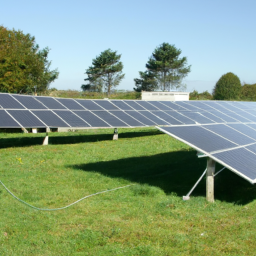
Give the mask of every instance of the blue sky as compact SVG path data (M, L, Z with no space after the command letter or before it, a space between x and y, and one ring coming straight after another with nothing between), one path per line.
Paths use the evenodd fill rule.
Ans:
M0 24L10 29L21 30L34 36L41 49L47 46L51 49L49 57L52 62L52 68L58 68L61 76L50 86L59 89L72 89L79 90L86 77L85 71L91 64L93 59L103 51L110 48L122 55L121 60L124 66L125 79L119 85L118 89L132 90L134 86L133 78L138 78L138 71L145 71L145 64L155 48L164 42L172 44L182 50L181 57L186 56L191 69L190 73L183 82L187 85L187 91L196 90L200 92L207 90L211 92L218 79L227 72L233 72L239 77L242 83L256 83L256 64L255 60L256 52L256 21L255 16L256 0L213 0L182 0L178 1L166 0L124 0L96 0L92 1L82 0L65 1L55 0L36 1L26 0L10 0L6 1L0 0L1 11Z

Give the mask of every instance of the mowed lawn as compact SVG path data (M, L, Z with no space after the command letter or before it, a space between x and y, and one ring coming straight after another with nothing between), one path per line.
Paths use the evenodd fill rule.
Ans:
M63 133L50 133L49 146L41 146L44 134L0 134L0 180L17 196L28 203L41 208L58 208L69 204L85 196L102 191L132 184L132 186L98 195L88 198L66 209L58 211L38 211L27 206L14 199L0 184L0 255L143 255L255 255L256 247L256 187L226 169L215 178L215 203L208 203L205 199L205 178L193 192L190 201L183 201L181 196L186 195L205 169L206 165L206 158L197 158L195 150L153 128L144 129L119 129L119 141L112 141L113 129L91 130Z

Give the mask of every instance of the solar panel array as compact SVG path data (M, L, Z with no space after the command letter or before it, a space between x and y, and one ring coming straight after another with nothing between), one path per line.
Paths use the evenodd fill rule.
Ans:
M0 93L0 128L18 128L22 127L26 128L59 127L70 127L74 128L79 127L89 128L112 127L116 128L121 127L138 127L164 125L180 125L207 124L248 123L256 122L256 103L240 102L193 101L176 102L162 101L121 100L94 100L70 99L47 97L10 94Z
M69 99L48 97L19 95L0 93L0 128L43 128L48 127L53 128L57 127L76 128L80 127L87 128L106 128L160 126L160 130L184 142L207 155L236 173L253 183L256 183L256 102L194 101L179 101L175 102L163 101L119 100L95 100Z

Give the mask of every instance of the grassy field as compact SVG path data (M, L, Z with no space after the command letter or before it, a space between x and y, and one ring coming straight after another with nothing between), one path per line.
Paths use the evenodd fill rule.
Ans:
M93 193L131 184L135 185L122 189L90 197L67 209L53 212L39 211L30 208L14 199L0 186L0 255L139 255L249 255L254 255L256 250L256 201L256 188L241 178L227 170L218 175L215 180L216 202L211 204L205 200L205 179L202 180L189 201L183 201L182 196L188 192L205 169L206 159L198 159L194 150L153 128L143 129L119 129L119 141L111 141L113 130L91 130L76 132L50 134L49 146L41 146L44 134L0 134L0 180L17 196L36 207L53 208L64 206Z

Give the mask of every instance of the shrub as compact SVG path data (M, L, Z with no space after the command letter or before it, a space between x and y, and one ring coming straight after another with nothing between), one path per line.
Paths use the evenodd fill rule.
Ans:
M245 84L242 86L241 95L241 99L247 101L256 101L256 84Z
M216 100L236 100L240 98L241 89L242 89L241 83L239 77L234 74L230 72L225 74L218 80L213 90L213 98Z

